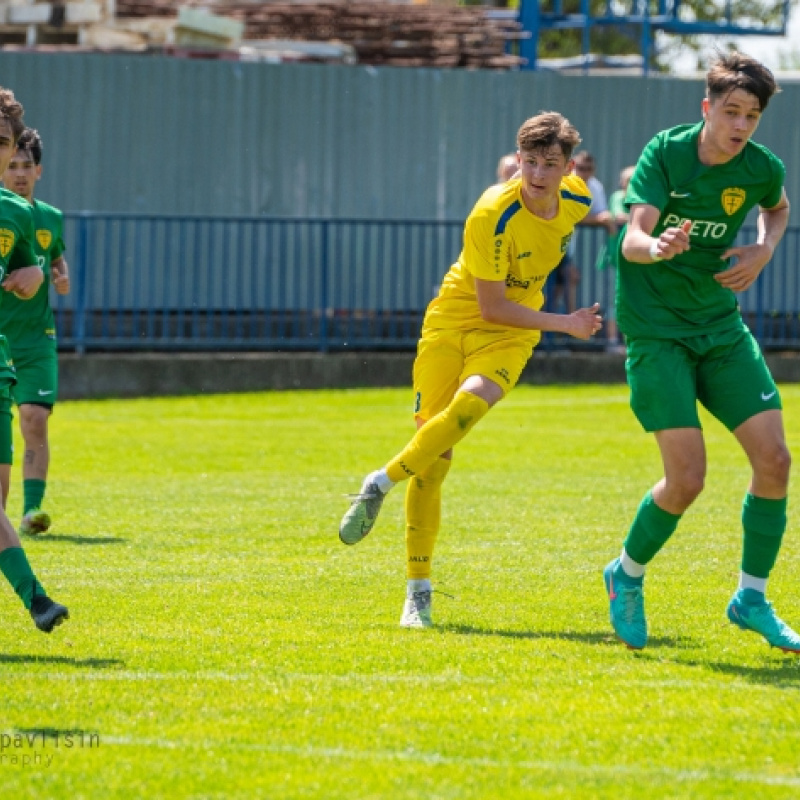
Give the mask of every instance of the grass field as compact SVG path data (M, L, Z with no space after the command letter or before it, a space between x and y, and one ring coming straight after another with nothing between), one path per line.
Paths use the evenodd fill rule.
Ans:
M25 545L48 592L71 608L72 620L49 637L37 632L9 587L2 585L0 787L7 798L295 798L504 800L508 798L795 798L800 796L800 661L727 624L723 612L737 580L740 549L739 510L749 471L743 457L721 425L707 420L709 471L707 489L648 573L647 598L652 643L641 654L626 650L611 636L601 570L617 552L640 497L659 475L658 452L628 410L626 387L519 387L461 445L446 487L443 528L433 566L436 586L454 597L434 595L435 630L409 632L398 627L405 587L401 491L391 494L375 532L356 548L338 542L337 524L364 472L381 465L411 433L408 390L293 393L158 400L61 403L52 422L53 461L48 504L55 531ZM769 591L785 620L800 626L800 519L795 513ZM800 386L785 386L788 442L800 454ZM21 506L17 471L9 505L16 522Z

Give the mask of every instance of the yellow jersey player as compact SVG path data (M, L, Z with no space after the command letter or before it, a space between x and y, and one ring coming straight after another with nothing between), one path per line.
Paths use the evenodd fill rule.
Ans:
M340 524L339 537L344 544L355 545L371 531L385 496L394 485L409 478L406 500L407 593L400 625L411 628L426 628L432 626L430 577L433 551L440 524L441 488L452 462L453 449L485 414L514 387L544 330L563 333L587 340L602 327L598 304L564 315L543 312L543 289L548 275L562 259L576 225L590 210L591 196L584 181L573 174L572 152L581 140L577 130L560 113L543 112L523 123L517 134L519 177L489 188L478 201L465 223L462 253L444 279L438 296L430 303L425 316L413 372L416 433L405 448L380 469L367 476Z

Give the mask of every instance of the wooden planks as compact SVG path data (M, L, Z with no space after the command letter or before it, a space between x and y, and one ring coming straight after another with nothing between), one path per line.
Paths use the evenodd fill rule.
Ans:
M188 6L203 6L214 13L241 21L245 25L244 39L255 41L268 39L342 42L354 47L360 64L377 65L492 68L505 69L517 67L522 60L506 53L506 42L520 38L520 25L515 21L490 17L484 8L422 5L402 5L377 2L345 2L338 0L310 3L273 2L257 3L240 0L209 2L190 0ZM117 0L117 17L176 16L178 0Z

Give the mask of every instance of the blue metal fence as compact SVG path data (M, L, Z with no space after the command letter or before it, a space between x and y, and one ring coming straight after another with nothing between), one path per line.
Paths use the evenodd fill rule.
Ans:
M461 247L463 221L322 219L121 215L89 213L65 214L65 235L74 288L69 296L54 298L61 350L319 350L414 349L425 308ZM742 296L743 314L765 348L800 348L800 289L797 266L800 258L800 227L790 230L772 262L751 291ZM582 306L597 301L607 309L613 300L613 271L595 269L596 256L605 239L602 230L580 229L577 241L577 260L582 272L577 298ZM546 346L603 347L601 338L588 344L547 340ZM742 238L752 241L755 231L747 230Z

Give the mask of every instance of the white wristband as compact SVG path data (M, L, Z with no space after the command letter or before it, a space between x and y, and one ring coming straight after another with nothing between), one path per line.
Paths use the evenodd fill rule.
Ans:
M658 251L659 239L654 239L651 244L649 251L649 254L653 262L655 262L663 260L663 257L659 255Z

